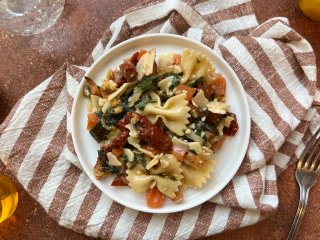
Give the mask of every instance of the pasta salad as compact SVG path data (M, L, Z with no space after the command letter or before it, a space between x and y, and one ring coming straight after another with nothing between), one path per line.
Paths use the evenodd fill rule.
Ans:
M117 68L108 70L100 86L91 79L85 76L86 82L84 92L88 114L87 129L91 135L100 145L97 156L97 160L93 170L96 178L100 179L110 175L115 175L112 186L128 186L135 192L146 192L146 205L155 209L163 206L166 198L176 202L183 201L183 191L187 188L200 189L210 177L215 164L213 154L215 150L220 148L226 136L234 136L238 130L237 116L228 110L229 105L225 102L226 80L220 73L216 73L215 68L207 57L200 52L190 49L184 49L181 54L175 53L167 53L156 56L156 49L138 51L124 61Z

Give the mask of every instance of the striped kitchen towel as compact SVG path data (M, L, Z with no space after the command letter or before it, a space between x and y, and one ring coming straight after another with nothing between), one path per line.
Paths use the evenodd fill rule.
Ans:
M297 159L311 135L320 124L320 92L316 88L316 69L315 58L312 48L306 40L289 26L286 18L274 18L258 26L250 0L185 0L168 0L166 1L152 1L128 10L125 14L111 25L93 51L86 67L74 66L65 64L52 76L30 92L17 103L0 128L0 158L15 174L24 187L60 225L88 235L108 239L172 239L194 239L253 224L263 219L276 209L278 204L277 177L289 164ZM72 102L76 91L89 65L110 48L125 40L138 35L159 32L185 35L203 43L212 48L228 62L239 77L246 92L250 107L252 128L249 146L244 160L237 174L223 190L209 201L199 206L186 211L169 214L152 214L140 212L125 207L113 201L97 189L82 170L73 147L70 131L70 119Z

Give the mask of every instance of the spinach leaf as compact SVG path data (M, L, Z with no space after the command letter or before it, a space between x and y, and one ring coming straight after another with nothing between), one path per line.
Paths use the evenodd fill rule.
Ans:
M170 87L169 86L169 90L171 90L171 91L176 87L179 85L180 85L181 78L182 77L178 76L173 75L172 83Z
M202 131L198 129L195 129L194 133L200 137L201 137L201 133Z
M145 77L138 83L136 87L140 88L142 91L143 92L149 91L153 90L157 88L157 83L161 76L162 75L150 75Z
M143 156L143 154L135 150L134 152L133 150L134 156L134 161L132 162L127 162L127 166L129 170L132 170L137 164L141 164L145 169L146 165L146 160Z
M189 152L193 153L193 154L197 155L197 154L194 150L190 149L189 148Z
M123 111L127 113L128 112L133 111L133 109L129 107L129 99L131 94L129 92L128 94L122 95L120 98L121 101L120 106L122 107Z
M163 173L159 173L158 176L168 178L173 181L177 181L177 178L174 176L170 176L166 174Z
M177 181L177 178L174 176L170 176L170 178L169 176L170 180L175 181Z
M196 130L203 131L208 131L214 134L215 135L219 135L219 134L215 126L209 124L205 122L199 121L198 121L194 123L195 125Z
M125 164L129 162L128 156L126 155L123 156L123 161Z
M108 172L112 174L117 174L117 176L120 172L120 168L118 167L109 165L106 155L106 153L104 151L98 150L98 162L99 160L102 164L102 167L103 171Z
M162 75L161 76L163 79L169 77L169 76L180 77L183 75L183 72L177 74L173 73L165 73Z
M148 96L145 96L137 102L135 106L139 109L142 110L144 110L145 106L149 103L155 102L156 101L152 99L150 95L146 95Z
M137 161L135 162L140 164L145 168L146 166L146 160L143 156L143 154L137 151L134 151L134 160Z
M105 125L111 126L117 123L120 119L124 117L125 113L125 112L120 113L116 114L113 109L114 108L110 108L107 113L103 115L101 121L103 121L107 124Z
M101 118L103 114L102 109L100 109L95 113L101 120Z
M203 83L204 81L204 77L199 77L201 78L196 79L193 81L187 84L189 87L196 87L198 83Z

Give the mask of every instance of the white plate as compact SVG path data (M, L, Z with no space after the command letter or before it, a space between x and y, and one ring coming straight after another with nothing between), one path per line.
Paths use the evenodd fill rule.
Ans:
M167 213L185 210L196 206L210 199L225 187L235 174L242 162L248 145L250 132L250 121L249 110L245 92L239 80L229 65L209 48L197 42L187 38L179 36L167 34L151 34L131 39L120 44L111 49L104 54L91 66L86 75L94 80L99 85L105 77L107 69L116 67L122 63L123 59L127 58L140 49L149 49L156 48L157 55L167 52L172 52L181 53L184 48L188 48L203 52L212 62L216 68L227 80L227 87L226 100L230 106L230 111L235 113L238 120L239 130L235 137L227 137L221 150L214 154L214 158L217 162L211 178L207 182L202 189L197 190L189 189L184 192L185 199L179 204L166 200L165 204L162 208L156 209L147 208L145 200L145 193L135 193L128 187L112 187L110 185L114 177L108 177L102 180L97 180L93 174L93 170L97 157L97 152L99 146L86 129L87 115L85 104L85 99L82 94L85 81L82 81L78 90L73 104L72 115L72 135L75 148L78 157L85 172L96 186L104 193L112 199L125 206L136 210L153 213Z

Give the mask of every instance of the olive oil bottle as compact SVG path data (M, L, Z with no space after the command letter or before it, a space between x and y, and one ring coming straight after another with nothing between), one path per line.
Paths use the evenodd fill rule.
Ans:
M11 216L14 212L17 206L18 202L18 193L14 184L9 178L5 176L0 174L0 223L2 222Z

